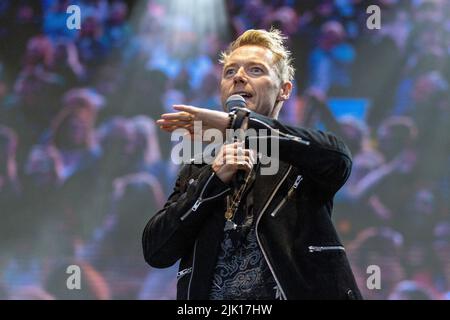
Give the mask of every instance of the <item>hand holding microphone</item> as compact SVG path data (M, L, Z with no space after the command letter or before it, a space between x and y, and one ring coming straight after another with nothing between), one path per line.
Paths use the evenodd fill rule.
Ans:
M244 129L244 122L248 115L248 111L245 99L241 95L235 94L229 97L226 101L225 105L226 109L229 113L234 115L232 122L230 125L231 129L237 130ZM244 183L245 179L245 170L238 170L236 173L236 177L235 181L238 186ZM234 138L234 142L242 142L242 146L245 148L244 138L241 135L242 132L235 132L233 136Z
M225 183L229 184L237 174L243 174L245 177L245 174L251 171L253 167L256 162L256 156L254 150L248 149L243 149L244 145L243 142L235 142L228 144L224 144L221 148L213 162L212 167L213 170L220 179Z
M194 121L201 121L201 130L206 130L212 128L219 129L225 134L231 123L234 130L243 128L248 111L245 100L241 95L232 95L226 101L225 108L228 113L224 112L184 105L174 105L174 109L178 112L163 114L156 123L163 130L169 132L182 128L190 131L191 138L195 138L194 133ZM235 139L227 144L223 145L219 157L216 158L213 164L213 169L224 182L229 183L234 176L236 176L235 181L237 185L244 183L245 173L251 170L255 162L256 158L253 151L246 149L242 139L235 135ZM233 114L233 121L230 123L229 113ZM237 150L243 150L242 154ZM249 157L252 152L252 158ZM201 132L198 133L203 136Z

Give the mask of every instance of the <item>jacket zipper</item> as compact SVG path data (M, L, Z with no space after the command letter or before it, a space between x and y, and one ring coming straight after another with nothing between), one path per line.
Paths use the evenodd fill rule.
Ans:
M213 173L208 179L204 186L203 187L199 197L194 204L180 219L182 221L186 219L191 213L196 211L198 208L203 202L211 200L220 196L224 194L230 190L230 188L228 188L220 193L214 196L207 198L203 199L202 197L205 190L215 173Z
M187 274L191 273L192 271L192 267L188 268L186 268L182 270L177 273L177 281L179 280Z
M213 173L208 179L204 187L203 187L199 197L192 207L191 207L187 213L186 213L180 218L182 221L188 217L191 213L196 211L202 202L211 200L218 197L227 192L231 189L229 188L228 188L222 192L215 196L204 199L202 199L203 194L207 186L211 180L215 173ZM188 285L188 289L187 300L190 300L190 290L193 277L194 273L195 260L197 244L198 243L198 239L197 238L194 245L193 258L192 267L191 267L189 284Z
M187 300L190 300L190 290L193 277L194 273L195 261L196 251L198 240L196 240L194 245L193 258L191 270L190 278L188 286L188 289Z
M291 197L293 193L297 188L300 183L303 179L302 175L298 175L293 185L289 190L287 196L285 196L282 200L277 206L271 214L272 217L275 217L277 213L284 205L287 201Z
M249 118L249 119L257 122L267 127L273 131L275 131L280 135L285 136L285 137L308 146L310 145L310 142L299 137L289 134L284 133L282 132L278 129L272 128L271 126L260 120L255 118Z
M285 179L286 179L292 168L292 165L290 165L286 173L276 187L274 191L269 198L268 202L266 204L262 210L257 220L255 228L256 237L260 248L262 252L266 262L267 263L277 285L281 292L282 298L285 300L287 300L286 296L282 287L277 278L273 268L270 263L262 245L258 234L258 226L261 218L276 193Z
M315 252L329 251L334 250L340 250L345 251L345 248L342 246L309 246L308 248L310 253Z

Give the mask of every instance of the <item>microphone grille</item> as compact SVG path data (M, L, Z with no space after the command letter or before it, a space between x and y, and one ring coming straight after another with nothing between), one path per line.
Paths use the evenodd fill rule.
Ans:
M241 95L235 94L233 95L232 95L226 100L225 104L228 111L229 112L233 110L234 108L239 107L246 107L246 102L244 98Z

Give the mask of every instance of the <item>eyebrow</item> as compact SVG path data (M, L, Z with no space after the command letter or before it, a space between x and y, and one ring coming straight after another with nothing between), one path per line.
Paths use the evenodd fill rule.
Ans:
M265 68L263 69L269 70L269 68L265 63L253 61L249 61L251 62L244 63L244 65L257 65L263 67ZM231 62L233 63L228 63L224 65L223 70L228 69L226 68L232 67L238 65L238 63L236 62Z

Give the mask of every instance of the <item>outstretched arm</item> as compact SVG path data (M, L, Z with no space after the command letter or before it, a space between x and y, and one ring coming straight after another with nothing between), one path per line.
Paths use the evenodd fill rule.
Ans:
M278 120L261 115L255 112L250 112L248 118L244 123L244 129L255 129L257 135L248 137L250 139L264 140L270 146L267 139L277 139L279 143L279 152L274 152L267 147L269 156L277 156L280 160L288 163L298 168L305 176L309 176L319 189L327 196L333 195L345 182L350 174L352 164L350 151L342 141L332 134L321 131L286 125ZM202 121L203 129L215 128L225 132L229 122L228 113L189 106L180 105L173 107L180 112L163 115L157 122L162 129L170 132L178 128L193 129L193 121Z

